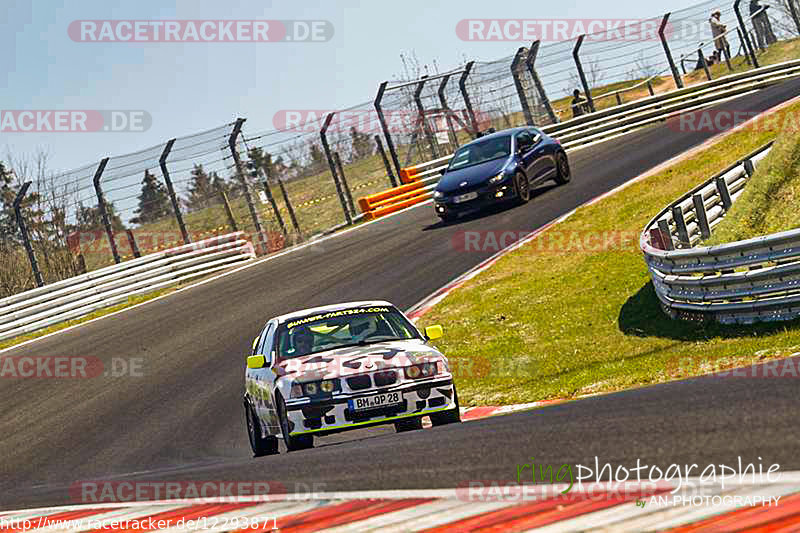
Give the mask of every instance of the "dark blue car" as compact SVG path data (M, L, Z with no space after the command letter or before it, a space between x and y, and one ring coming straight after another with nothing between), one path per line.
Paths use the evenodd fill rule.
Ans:
M484 207L512 200L525 204L530 198L532 186L553 178L558 184L566 184L570 179L570 170L567 155L560 144L536 128L522 127L505 130L486 135L459 148L453 156L434 192L435 212L442 220L450 221L462 213L474 211Z

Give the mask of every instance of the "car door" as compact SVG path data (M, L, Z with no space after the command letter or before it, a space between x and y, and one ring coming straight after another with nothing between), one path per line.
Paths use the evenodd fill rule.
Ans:
M273 347L276 327L275 322L269 322L253 347L253 355L264 355L266 363L263 368L248 369L248 391L251 396L256 413L266 430L271 434L278 432L277 415L271 391L274 387L275 375L272 369L272 364L275 358Z
M534 159L531 148L532 148L532 138L529 132L524 131L517 134L515 141L518 161L529 180L532 178L533 166Z
M533 164L535 168L533 175L533 181L540 181L552 178L556 168L555 153L549 143L544 142L544 137L538 130L533 129L528 130L533 142L532 156L535 160Z

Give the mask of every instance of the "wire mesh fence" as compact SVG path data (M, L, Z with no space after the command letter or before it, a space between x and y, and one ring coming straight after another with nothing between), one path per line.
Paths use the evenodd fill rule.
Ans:
M481 131L523 125L544 125L569 119L575 114L606 108L716 77L796 57L800 44L797 0L739 2L738 8L711 0L674 12L591 33L589 27L558 42L509 42L509 54L493 61L468 61L452 71L383 83L368 102L336 110L283 110L275 115L271 129L251 133L244 119L124 155L104 158L67 172L49 173L43 159L0 165L0 250L3 260L0 270L0 297L150 253L236 230L248 233L259 254L269 253L359 220L358 199L400 183L402 168L448 156L460 145L477 137ZM712 12L716 11L724 40L712 33ZM23 182L32 182L25 196L18 195ZM19 200L19 219L12 207Z

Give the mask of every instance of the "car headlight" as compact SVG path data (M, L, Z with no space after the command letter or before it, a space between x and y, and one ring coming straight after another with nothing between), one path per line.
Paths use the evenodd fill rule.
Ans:
M489 183L494 184L498 183L502 181L506 178L506 175L503 171L495 176L491 178L490 177Z
M435 362L433 363L427 363L410 366L405 368L404 371L405 376L409 379L417 379L431 377L437 373L437 366Z
M301 385L302 389L300 396L314 396L330 394L340 389L339 379L331 379L329 380L316 381L304 383ZM295 389L293 385L292 394L294 396Z
M433 197L436 199L440 199L444 197L444 194L440 191L436 191L433 193Z

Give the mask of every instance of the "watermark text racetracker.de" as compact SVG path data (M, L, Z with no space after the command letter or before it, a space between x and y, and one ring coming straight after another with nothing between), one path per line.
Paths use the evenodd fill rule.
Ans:
M681 113L672 117L667 120L667 125L671 130L682 133L691 132L721 133L740 126L746 123L745 130L759 132L768 132L778 130L797 133L800 129L800 115L795 111L786 110L768 114L762 114L756 111L735 109L711 109L707 110Z
M131 358L112 358L106 362L96 356L5 356L0 358L0 379L89 379L101 377L109 378L132 377L136 378L144 376L144 359L139 357Z
M594 253L611 251L641 253L638 244L640 234L636 231L607 230L603 231L586 230L578 231L565 231L553 228L525 243L524 250L539 253ZM531 230L512 230L490 230L482 231L472 230L456 232L451 239L451 249L461 252L470 253L498 252L522 241L531 235Z
M76 20L71 22L68 28L68 35L73 41L92 43L134 42L139 43L202 43L225 42L254 43L283 42L326 42L331 40L334 34L333 23L325 20L234 20L218 19L216 20Z
M172 500L191 500L195 502L243 501L297 498L322 498L328 488L326 483L319 482L307 483L301 482L287 483L271 480L202 480L195 480L106 481L85 480L73 483L69 488L70 500L77 503L89 504L115 503Z
M81 133L104 132L145 132L152 126L152 117L147 111L141 110L6 110L0 110L0 133L69 133L74 132Z

